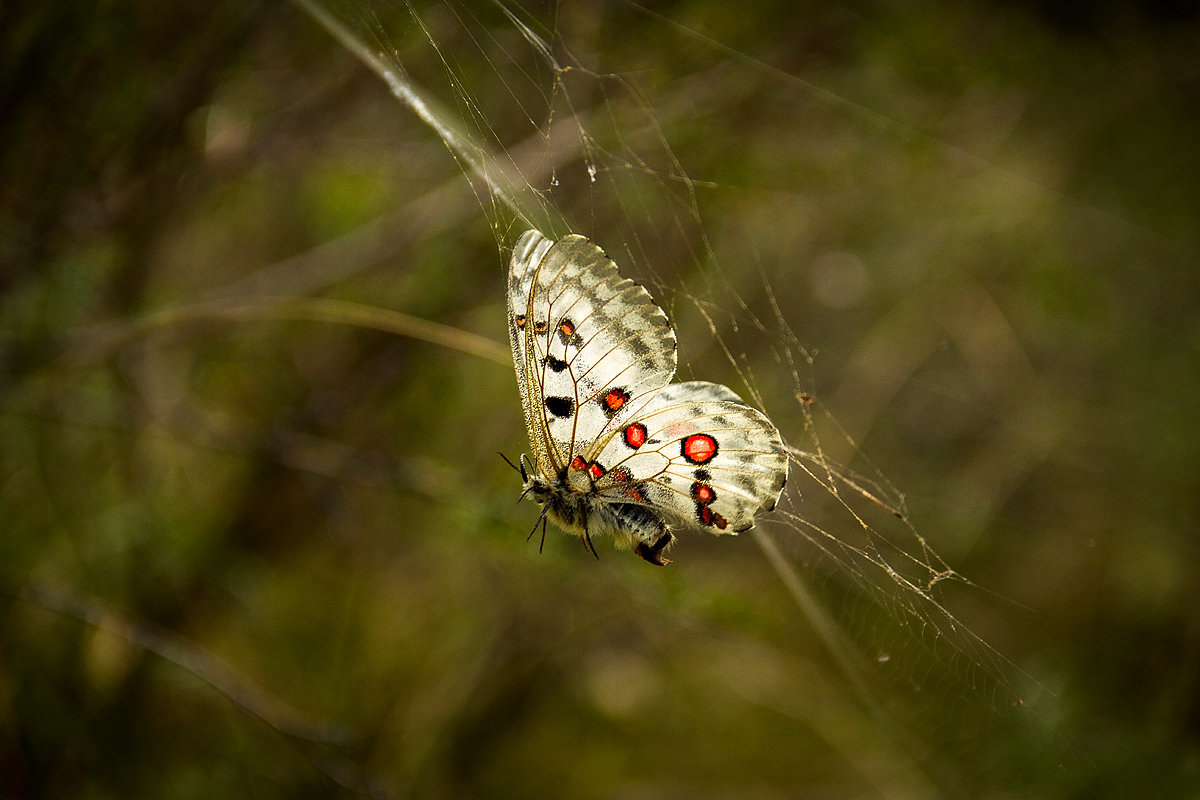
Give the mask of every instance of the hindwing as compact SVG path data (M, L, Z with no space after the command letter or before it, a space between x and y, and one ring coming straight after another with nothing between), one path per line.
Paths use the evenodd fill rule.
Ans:
M595 461L605 469L604 477L595 484L599 492L620 502L636 502L658 508L673 524L704 528L715 533L738 533L750 528L757 513L774 509L787 477L787 459L778 429L760 412L746 404L725 386L706 382L689 382L668 385L634 417L606 438Z

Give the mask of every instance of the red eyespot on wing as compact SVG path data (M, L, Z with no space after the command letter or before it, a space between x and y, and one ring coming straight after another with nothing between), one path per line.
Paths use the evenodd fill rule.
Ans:
M699 520L702 524L715 527L722 530L727 527L728 522L722 515L712 510L710 506L698 504L696 508Z
M682 455L692 464L705 464L712 460L718 452L718 444L715 438L707 434L693 434L683 439L681 445Z
M518 329L524 329L526 319L525 315L517 315L515 318L515 322Z
M586 462L582 458L582 456L575 456L570 465L572 469L579 470L585 470L588 466Z
M598 479L604 475L606 471L604 467L597 462L593 462L588 467L588 471L593 479Z
M609 472L610 480L617 483L627 482L633 479L629 470L624 467L619 467Z
M715 501L717 496L715 490L710 486L704 483L698 481L693 483L692 488L692 495L698 504L707 505Z
M534 329L536 333L545 333L548 329L548 325L547 321L543 320L535 320Z
M569 346L580 347L582 344L582 339L577 332L577 327L569 318L562 318L557 322L558 338L564 346Z
M624 428L624 441L630 448L637 449L645 443L648 434L645 425L638 423L634 423Z
M607 415L611 417L617 413L626 403L630 399L630 395L622 388L612 388L600 399L600 405Z

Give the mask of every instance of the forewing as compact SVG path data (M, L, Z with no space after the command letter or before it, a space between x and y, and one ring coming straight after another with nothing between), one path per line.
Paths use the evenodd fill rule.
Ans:
M605 470L596 487L603 496L615 502L634 502L657 508L668 521L721 533L736 533L752 528L756 513L773 510L787 479L787 459L779 432L766 416L746 404L727 387L705 382L688 382L667 386L633 419L611 434L595 462Z
M508 293L510 336L525 415L537 468L544 474L554 474L630 414L640 412L673 377L676 366L676 340L665 315L643 287L620 275L616 265L599 247L580 235L570 235L553 242L532 229L519 238L512 257Z

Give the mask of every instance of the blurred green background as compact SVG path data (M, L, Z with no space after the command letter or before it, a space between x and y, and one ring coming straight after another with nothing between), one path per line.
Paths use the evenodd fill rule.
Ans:
M496 453L527 450L505 338L504 251L520 228L382 82L300 8L266 3L7 3L0 7L0 796L52 798L273 796L685 798L880 797L1194 797L1200 794L1200 270L1200 22L1188 4L727 4L703 0L640 8L622 3L512 7L572 70L555 75L495 4L346 4L335 9L361 40L393 57L440 108L531 183L519 200L558 227L589 234L653 291L680 330L682 373L754 392L793 444L895 485L921 538L885 513L867 520L899 569L937 567L924 541L964 578L934 587L947 617L823 537L862 538L855 518L797 472L783 513L762 523L825 615L804 614L753 540L685 536L665 571L601 545L597 563L572 539L522 542L537 513ZM835 624L841 657L820 640L820 618Z

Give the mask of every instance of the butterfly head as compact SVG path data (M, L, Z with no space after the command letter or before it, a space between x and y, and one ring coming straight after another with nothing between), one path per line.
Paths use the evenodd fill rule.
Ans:
M531 464L527 463L527 456L523 453L515 465L505 457L509 464L520 473L524 486L518 501L527 496L532 496L534 500L540 504L544 504L547 498L553 491L550 482L544 479L536 468Z
M544 505L549 498L566 494L562 480L553 481L546 478L536 466L528 460L528 456L523 453L515 464L501 453L501 458L511 467L520 473L524 486L518 502L528 496L532 496L540 505Z

